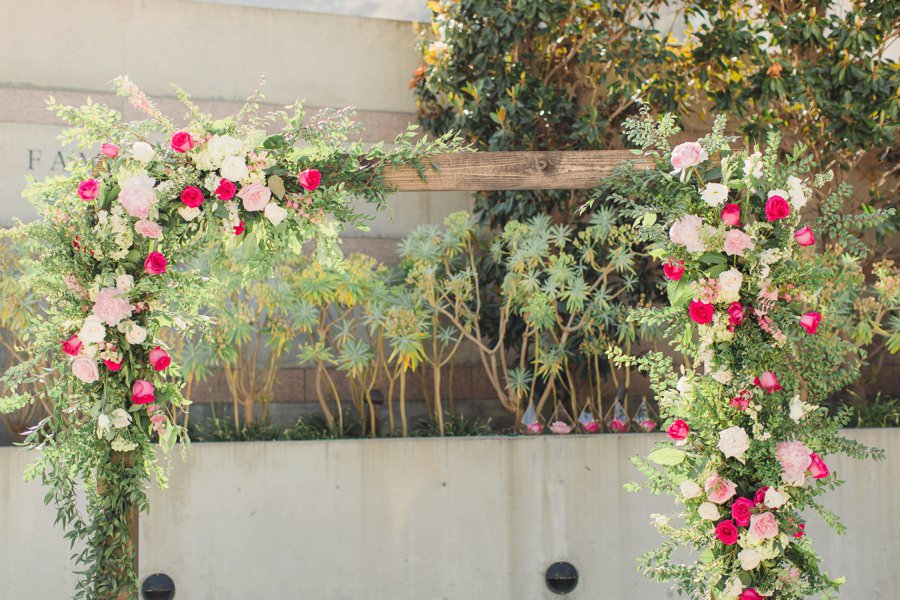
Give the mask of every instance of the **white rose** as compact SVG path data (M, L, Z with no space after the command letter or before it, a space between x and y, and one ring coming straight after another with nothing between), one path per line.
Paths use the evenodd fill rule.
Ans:
M242 153L242 142L236 138L226 135L215 135L208 141L206 151L211 162L215 164L218 164L228 157Z
M125 321L119 326L120 331L124 331L126 339L130 345L137 345L143 343L147 336L146 330L132 321Z
M762 556L754 550L746 547L739 552L738 556L742 569L746 571L751 571L757 568L762 560Z
M686 480L680 484L680 492L684 498L689 499L699 497L702 493L702 489L697 483L692 480Z
M740 271L732 267L732 268L719 274L717 280L719 288L718 297L718 302L723 302L730 303L739 301L739 294L743 281L743 276Z
M127 293L132 290L134 285L134 280L132 275L126 274L122 274L117 276L116 281L116 288L123 293Z
M764 502L765 506L772 509L777 509L784 505L789 500L789 496L773 487L771 487L765 492Z
M83 344L95 344L101 342L105 339L106 331L105 327L101 320L94 315L89 315L84 321L78 335Z
M701 192L701 199L707 204L713 208L722 204L727 200L728 194L728 187L720 183L708 183Z
M271 202L265 206L264 213L265 217L275 226L279 225L284 220L287 215L287 211L285 209L274 202Z
M760 152L755 152L755 153L747 157L744 162L744 169L745 175L760 179L763 174L762 156Z
M711 375L713 379L720 383L724 385L729 383L733 379L733 375L731 371L726 369L719 369Z
M122 408L118 408L113 411L111 415L112 426L118 429L119 428L127 427L132 421L132 417L126 410Z
M705 520L713 521L718 519L720 515L718 507L714 504L710 502L703 502L698 509L698 513L701 518Z
M97 429L96 434L99 439L103 439L110 431L111 425L110 416L103 414L99 414L97 422Z
M722 600L738 600L740 595L744 589L744 583L738 578L736 577L731 579L722 593Z
M234 182L238 182L246 178L250 174L244 157L234 156L229 156L222 161L220 172L223 177Z
M750 444L749 438L745 430L739 426L733 426L720 432L719 436L718 449L728 458L734 458L743 463L744 461L744 455L749 448Z
M790 203L795 211L800 211L806 204L808 200L808 192L803 183L797 176L789 176L787 179L788 192L790 196Z
M196 218L201 213L199 207L193 207L183 206L178 209L178 214L187 221L190 221Z
M152 160L154 155L154 150L151 145L142 141L138 141L132 147L132 157L136 160L144 164L145 164Z

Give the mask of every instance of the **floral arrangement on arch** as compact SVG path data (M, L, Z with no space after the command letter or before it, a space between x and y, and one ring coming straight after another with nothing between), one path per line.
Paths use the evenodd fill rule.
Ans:
M176 91L187 110L187 123L177 126L129 80L123 76L115 81L117 92L146 117L142 121L125 122L117 111L91 101L78 109L49 102L49 108L70 126L60 141L98 152L87 161L72 159L69 175L31 184L26 192L44 219L8 233L35 246L42 260L28 265L27 283L47 300L47 308L26 332L30 359L10 369L5 376L4 410L14 409L40 397L56 408L30 432L25 442L43 451L27 474L53 488L46 499L56 505L69 539L85 544L75 558L85 566L75 597L106 598L136 586L125 514L132 506L146 509L146 483L153 475L164 484L164 472L157 464L156 445L170 449L187 435L174 418L174 410L185 406L182 372L160 334L167 329L186 335L209 322L199 311L215 292L215 281L191 268L191 259L215 247L222 255L242 244L247 278L262 272L286 253L301 254L304 243L314 239L320 262L339 266L338 233L346 226L364 227L366 216L348 203L355 196L380 206L388 189L381 174L387 165L411 165L423 172L427 155L460 147L455 138L421 139L412 128L399 136L390 152L355 141L358 127L347 109L307 115L298 103L278 113L259 115L261 93L253 94L239 114L218 119L203 113L183 90ZM87 494L87 516L79 512L75 492L80 486ZM22 393L23 385L37 381L35 396Z
M634 219L637 236L660 261L670 306L634 310L629 319L662 328L674 349L686 357L679 373L670 356L655 352L636 358L613 348L614 361L648 371L670 441L661 443L647 456L632 459L648 480L628 487L670 494L684 507L677 515L654 515L655 526L668 540L642 558L643 573L656 580L672 582L676 590L692 598L724 600L799 599L838 588L843 581L824 572L805 530L805 514L813 510L840 532L840 520L816 500L840 483L828 465L828 456L841 452L858 458L883 456L881 452L840 437L838 430L849 419L849 411L832 416L820 402L857 378L862 353L856 345L841 338L820 303L823 283L840 275L840 262L823 260L816 241L826 235L861 255L866 249L852 234L889 216L889 211L860 216L839 216L838 209L850 190L844 186L821 203L821 215L815 222L805 217L813 189L827 183L830 174L811 175L813 165L801 143L787 157L778 151L780 137L773 133L764 149L732 149L734 140L724 135L725 119L720 117L708 136L670 148L668 140L679 131L670 115L655 120L647 111L627 124L628 137L653 164L651 170L622 169L592 200L618 203ZM672 559L678 546L698 557L692 565Z

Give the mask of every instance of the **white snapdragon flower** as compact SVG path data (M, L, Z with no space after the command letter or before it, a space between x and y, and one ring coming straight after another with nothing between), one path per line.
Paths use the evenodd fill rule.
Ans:
M102 439L106 437L109 433L111 429L111 421L109 416L105 414L99 414L97 421L97 425L96 434L98 439Z

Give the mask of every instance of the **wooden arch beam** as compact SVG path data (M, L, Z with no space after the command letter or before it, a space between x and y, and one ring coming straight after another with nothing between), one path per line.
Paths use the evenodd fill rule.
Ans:
M424 182L413 167L387 167L384 173L385 181L400 191L468 191L582 189L596 188L602 179L611 175L616 167L630 161L640 168L646 169L651 166L649 161L627 150L605 150L601 151L532 151L510 152L466 152L434 155L431 160L438 170L428 170Z

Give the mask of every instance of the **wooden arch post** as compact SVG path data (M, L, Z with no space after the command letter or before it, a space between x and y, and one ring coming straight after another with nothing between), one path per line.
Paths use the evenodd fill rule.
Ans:
M384 180L398 192L421 191L466 191L470 192L512 190L562 190L589 189L597 187L603 178L610 176L616 168L630 161L640 168L649 168L647 161L627 150L604 150L600 151L542 151L478 152L439 154L429 157L434 169L426 171L424 180L413 167L392 167L385 169ZM134 550L133 561L134 574L138 574L139 540L139 516L137 507L130 507L127 516L132 546ZM137 600L137 596L130 590L120 590L115 600ZM131 460L131 456L123 455L118 459L126 463Z

